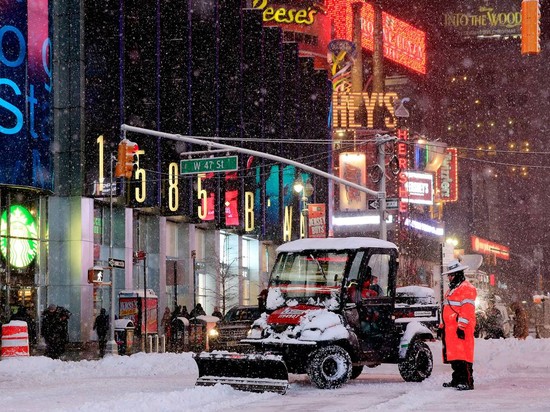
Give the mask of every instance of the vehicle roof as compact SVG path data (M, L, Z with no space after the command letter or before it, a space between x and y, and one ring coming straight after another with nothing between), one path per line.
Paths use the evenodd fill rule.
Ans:
M237 306L232 306L232 307L228 309L228 311L232 310L247 309L258 309L258 305L235 305Z
M297 252L305 250L339 250L363 248L384 248L397 249L397 246L391 242L369 237L347 237L345 238L313 238L301 239L284 243L277 248L277 252Z

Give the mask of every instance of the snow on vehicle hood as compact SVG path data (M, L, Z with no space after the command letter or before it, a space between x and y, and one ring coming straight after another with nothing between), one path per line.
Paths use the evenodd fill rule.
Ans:
M346 339L349 337L349 333L344 324L341 316L324 308L308 305L295 305L297 306L281 308L274 312L268 316L264 313L260 318L255 321L253 325L251 339L257 339L261 337L261 330L269 329L273 326L282 325L286 325L289 327L281 332L271 331L268 337L261 339L265 342L292 343L296 344L315 341Z

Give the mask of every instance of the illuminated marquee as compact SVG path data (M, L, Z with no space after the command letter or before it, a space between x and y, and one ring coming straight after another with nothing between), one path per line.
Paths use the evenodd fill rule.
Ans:
M394 102L398 100L398 96L395 92L383 93L358 93L334 92L332 100L333 102L333 111L332 124L333 128L350 129L365 127L370 128L374 128L374 111L376 106L383 107L389 115L384 118L385 127L391 129L396 128ZM356 113L362 108L366 109L366 118L362 119L357 118Z
M503 245L487 240L481 238L477 236L471 236L471 240L472 250L479 253L487 255L493 255L497 258L504 260L509 260L510 256L509 248Z
M426 74L426 33L387 13L382 13L384 57L422 74ZM343 39L352 40L352 22L353 18L352 7L353 0L330 0L329 13L334 23L334 37ZM374 7L368 3L362 3L361 16L362 35L361 40L362 46L368 50L373 50L374 16Z
M438 191L438 197L441 202L455 202L458 198L458 175L457 148L446 148L446 155L441 166L436 173L436 187Z
M9 263L14 267L19 268L24 268L31 264L37 255L38 247L38 232L34 217L27 209L19 205L14 205L10 207L9 223L9 234L8 231L8 214L6 209L0 217L0 250L4 258L9 259Z

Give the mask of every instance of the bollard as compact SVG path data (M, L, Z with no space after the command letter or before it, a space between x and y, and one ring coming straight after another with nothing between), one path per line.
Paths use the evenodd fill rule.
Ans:
M147 344L146 353L152 353L153 337L152 335L148 335L147 338Z
M166 336L164 335L163 334L160 338L160 348L159 352L161 353L165 353L166 351Z

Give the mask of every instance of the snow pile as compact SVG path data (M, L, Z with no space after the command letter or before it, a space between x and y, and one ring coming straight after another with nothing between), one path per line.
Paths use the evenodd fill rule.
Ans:
M263 412L295 410L329 412L344 410L350 412L367 411L418 411L427 412L465 410L471 412L491 410L503 410L510 411L527 410L531 412L546 411L550 402L548 383L550 379L550 339L535 339L530 337L525 340L508 339L492 340L477 339L474 365L475 391L466 393L441 387L451 376L451 367L441 363L441 341L428 343L434 355L434 370L431 377L420 383L404 382L395 365L381 365L375 368L365 368L361 376L336 390L318 390L305 375L291 375L287 395L250 393L238 391L226 386L194 387L199 372L190 354L137 354L130 356L110 357L96 361L67 362L41 357L8 358L0 360L0 392L2 396L1 412L67 412L71 411L98 412L127 411L140 412L162 411L167 412L227 412L237 410L245 412Z

